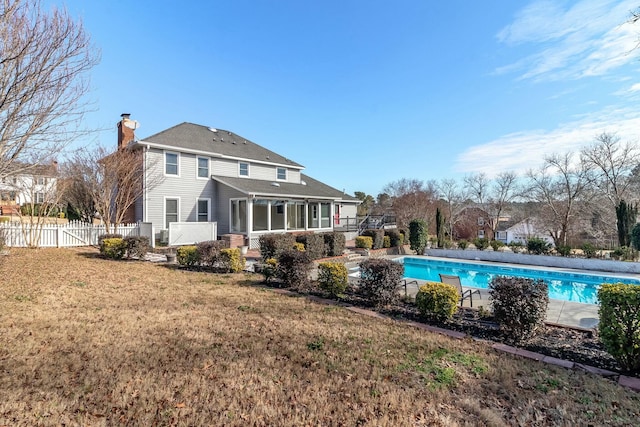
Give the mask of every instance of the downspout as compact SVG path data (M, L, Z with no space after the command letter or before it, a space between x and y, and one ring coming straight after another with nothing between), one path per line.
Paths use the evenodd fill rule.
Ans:
M147 222L148 214L147 209L148 211L147 190L147 154L149 149L149 145L147 144L144 149L143 164L143 222L145 223Z

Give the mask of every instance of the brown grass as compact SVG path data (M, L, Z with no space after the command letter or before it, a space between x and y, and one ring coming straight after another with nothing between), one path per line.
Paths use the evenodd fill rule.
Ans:
M303 298L285 297L254 285L260 277L186 272L144 262L118 262L99 259L93 250L12 250L9 256L0 257L0 425L274 425L285 426L318 425L443 425L634 425L640 415L640 395L602 378L496 353L485 344L448 339L391 321L367 318L336 307L314 304Z

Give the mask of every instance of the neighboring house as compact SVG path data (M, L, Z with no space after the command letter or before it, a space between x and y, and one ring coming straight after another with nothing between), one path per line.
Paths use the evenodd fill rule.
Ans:
M485 238L489 240L493 240L493 232L489 220L489 215L483 209L476 207L467 207L460 212L458 221L454 225L453 230L454 238L457 240L463 239L468 240L472 240L476 238Z
M4 176L0 178L0 209L3 215L9 215L18 213L20 206L35 204L41 204L47 202L51 202L56 191L58 170L56 161L48 165L30 165L17 162L11 165L10 169Z
M553 246L554 242L553 240L537 223L538 221L534 218L527 218L514 224L509 224L509 226L498 230L496 240L500 240L507 244L514 242L526 245L529 239L534 237L542 239Z
M355 217L359 200L302 173L303 166L232 132L190 123L183 123L141 140L135 140L133 130L138 126L125 115L118 125L118 146L144 150L145 182L153 182L136 205L134 220L152 223L158 238L171 222L216 222L218 235L240 234L251 248L257 248L259 236L266 233L310 231L318 232L334 230L334 225L339 225L342 217Z

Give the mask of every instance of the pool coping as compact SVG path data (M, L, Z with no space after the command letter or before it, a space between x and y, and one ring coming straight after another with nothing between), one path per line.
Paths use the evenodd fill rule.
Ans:
M472 337L474 341L485 343L498 352L509 354L571 370L582 371L615 381L620 386L631 389L636 392L640 392L640 378L627 376L619 373L579 363L553 357L484 339ZM342 302L311 295L303 294L290 290L264 287L279 295L302 297L319 304L329 305L341 307L351 312L369 317L397 322L432 333L437 333L454 339L461 340L470 336L464 333L413 321L401 320L382 314L376 311L358 307Z

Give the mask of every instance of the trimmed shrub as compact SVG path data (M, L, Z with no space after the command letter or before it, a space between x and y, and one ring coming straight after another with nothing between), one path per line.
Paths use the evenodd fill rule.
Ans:
M597 249L593 244L589 243L584 243L581 248L586 258L594 258L596 255Z
M263 261L270 258L278 258L279 254L293 248L295 243L295 236L289 233L283 233L279 234L264 234L259 237L260 252Z
M320 259L326 256L325 241L323 236L319 234L315 233L307 234L300 235L296 237L296 241L303 244L306 252L312 260Z
M505 244L505 243L501 241L497 240L492 240L490 243L490 245L493 249L494 251L498 251L498 249L506 245Z
M346 238L344 234L340 232L328 232L322 234L325 243L326 251L326 255L330 257L341 256L345 250L346 244Z
M358 236L355 238L355 242L356 248L358 248L371 249L373 245L373 241L372 237L368 236Z
M384 242L384 230L380 229L371 229L362 231L362 236L368 236L372 238L372 249L379 249L383 248Z
M320 287L328 292L333 296L334 296L344 293L348 284L348 272L346 266L342 263L330 262L319 263L318 270L318 280Z
M225 272L238 273L244 270L246 263L245 257L242 257L241 252L239 248L224 248L220 250L220 254L219 261L217 265L219 269Z
M616 283L618 284L602 284L598 291L599 306L599 323L598 327L600 338L605 348L617 361L622 369L630 373L636 374L640 373L640 286L629 284Z
M390 241L390 247L398 247L403 245L404 241L404 235L399 232L398 230L394 229L388 229L390 230L385 230L386 237L389 237Z
M619 247L615 248L615 250L611 252L611 256L613 259L622 260L632 260L634 255L633 251L630 247L622 246L623 247Z
M549 243L543 239L536 237L530 237L527 242L527 249L529 253L540 255L542 254L546 254L550 251L551 247Z
M558 245L556 248L557 251L561 256L566 257L570 255L572 249L570 245Z
M467 240L463 239L462 239L457 242L458 248L459 248L463 250L467 248L469 243L468 242Z
M403 276L404 268L402 264L386 259L369 259L360 263L360 269L361 275L359 283L359 290L365 298L374 305L378 306L382 306L396 302L399 298L399 294L397 290L399 284Z
M486 238L477 238L473 239L473 241L474 246L479 250L484 250L488 248L489 246L489 240Z
M100 247L100 253L107 258L117 260L123 259L126 253L127 249L127 245L123 238L103 238Z
M389 236L384 236L383 239L383 248L390 248L391 246L391 241Z
M428 239L428 230L426 221L422 219L415 219L410 222L409 227L409 233L410 249L415 251L417 255L422 255L427 245Z
M126 245L126 250L127 258L134 258L143 259L146 254L151 250L151 246L149 242L149 238L145 236L131 236L123 239Z
M312 266L312 261L306 252L302 252L291 249L281 253L278 258L278 266L277 275L287 287L293 287L303 289L307 287L309 283L309 276Z
M176 258L179 264L184 266L191 267L198 265L200 262L199 254L197 250L197 246L193 245L187 246L182 246L177 249L176 254Z
M451 319L453 315L458 310L458 302L460 298L458 291L455 287L449 284L437 282L427 282L419 288L416 298L416 305L422 317L426 319L438 321L445 321Z
M275 276L276 278L277 270L277 260L274 258L270 258L265 261L265 263L260 266L260 272L263 274L265 283L270 283Z
M113 238L120 238L124 237L120 234L116 233L106 233L98 236L98 246L101 247L104 239Z
M205 267L212 268L219 262L221 250L227 248L227 242L223 240L210 240L198 243L196 246L198 254L198 264Z
M549 301L547 285L544 281L518 277L495 276L489 284L489 292L495 319L500 325L507 339L514 343L522 342L536 335L543 328Z

